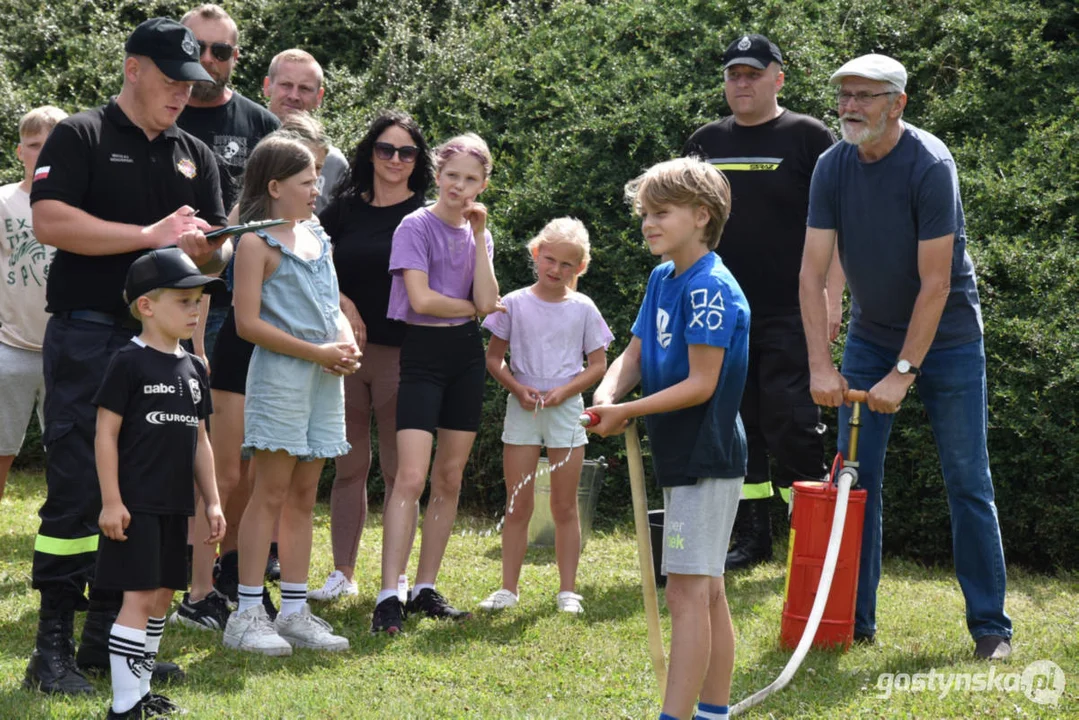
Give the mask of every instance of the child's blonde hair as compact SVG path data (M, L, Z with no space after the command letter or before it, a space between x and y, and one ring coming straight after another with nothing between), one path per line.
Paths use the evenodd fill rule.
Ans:
M436 173L440 171L448 161L459 154L467 154L480 161L483 166L486 177L490 177L493 165L492 157L488 146L484 140L476 134L470 132L452 138L435 149L435 165Z
M279 130L264 137L256 146L248 160L244 173L243 185L238 202L240 220L244 223L270 218L271 200L268 188L270 180L282 181L315 164L314 154L309 147L290 133Z
M146 297L154 301L159 300L166 288L155 288L137 297L130 300L129 307L130 314L137 320L142 320L142 316L138 309L138 301L140 297Z
M56 106L44 105L33 109L23 115L18 124L18 131L21 138L35 135L43 131L50 132L59 122L68 117L66 112Z
M331 145L330 138L325 132L323 125L319 120L306 111L300 111L289 114L282 122L278 131L290 134L308 145L325 153L329 152Z
M707 208L710 218L703 237L709 250L713 250L718 246L722 232L730 213L731 197L729 182L722 172L705 161L690 157L671 160L659 163L625 185L625 196L636 214L640 214L642 208L675 205Z
M580 269L575 276L585 275L590 261L590 245L588 231L580 220L570 217L561 217L548 222L540 232L527 243L527 248L534 262L538 258L539 249L544 245L564 243L575 245L581 252Z

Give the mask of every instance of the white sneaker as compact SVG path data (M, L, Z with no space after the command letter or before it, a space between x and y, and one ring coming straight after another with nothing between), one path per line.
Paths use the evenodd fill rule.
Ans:
M518 604L518 596L506 589L499 589L479 604L479 608L488 611L497 611L513 607Z
M275 628L280 637L295 647L332 651L340 651L347 650L350 646L348 639L334 634L329 623L311 613L306 604L299 612L286 615L279 615L275 622Z
M235 612L231 614L225 627L223 641L226 647L273 656L292 655L292 646L279 635L262 605L258 605L241 613Z
M342 596L354 596L358 595L358 589L357 584L353 581L349 581L341 571L334 570L329 576L322 587L308 592L308 599L318 601L330 601Z
M581 602L584 598L580 595L569 591L563 591L558 593L556 597L558 609L561 612L580 614L584 612Z

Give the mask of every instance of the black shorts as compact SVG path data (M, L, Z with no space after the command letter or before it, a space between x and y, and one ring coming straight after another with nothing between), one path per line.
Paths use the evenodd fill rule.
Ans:
M400 354L400 379L397 402L397 430L418 429L434 434L436 428L473 432L478 431L484 395L486 370L484 350L478 323L471 321L459 326L408 326Z
M210 389L226 391L242 395L246 395L246 382L250 360L254 350L254 345L238 336L235 323L234 310L230 308L215 340L210 361Z
M161 515L133 512L126 532L127 540L122 542L114 541L100 535L94 589L137 591L167 588L182 591L187 589L187 557L188 515Z

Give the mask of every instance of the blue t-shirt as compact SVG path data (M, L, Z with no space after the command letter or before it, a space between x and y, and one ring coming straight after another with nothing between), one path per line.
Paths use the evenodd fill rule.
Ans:
M642 387L645 395L651 395L685 380L689 375L689 345L707 345L726 349L716 390L706 403L672 412L646 416L657 485L667 487L695 484L699 478L744 478L747 460L745 432L738 412L744 388L748 362L750 310L742 289L716 253L709 252L680 275L674 276L674 262L667 261L653 270L632 332L640 339Z
M972 261L966 251L965 223L955 162L947 148L938 138L907 123L898 143L886 157L871 163L859 159L856 146L841 141L820 156L811 181L808 227L837 231L839 253L853 300L849 334L895 351L901 350L920 285L918 269L918 242L954 234L950 292L931 348L950 348L981 338L982 320Z

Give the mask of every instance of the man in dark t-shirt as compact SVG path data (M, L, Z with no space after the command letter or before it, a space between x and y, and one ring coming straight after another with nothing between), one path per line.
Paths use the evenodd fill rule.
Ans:
M848 387L869 392L857 440L860 486L866 492L864 525L858 573L854 628L855 641L873 642L876 632L877 589L881 574L883 509L882 490L887 439L900 404L915 384L936 441L950 511L955 572L966 602L966 622L979 659L1001 660L1011 656L1012 621L1005 610L1006 568L987 449L987 389L982 317L973 263L965 248L967 238L956 163L943 141L902 119L907 100L905 67L893 58L872 53L849 61L832 75L843 140L822 155L813 174L800 290L810 359L812 395L820 405L839 407L838 449L846 456L850 445L850 410L843 402ZM851 316L840 373L835 367L827 338L824 280L830 260L840 257L851 291Z
M58 248L47 282L48 323L43 346L47 499L39 512L41 524L34 551L32 585L42 594L36 646L26 672L26 685L52 693L91 693L94 689L77 668L105 671L109 666L107 635L120 606L121 594L91 589L89 604L84 594L88 583L92 585L101 501L94 459L96 409L92 402L112 353L130 340L135 323L123 298L124 281L131 262L149 250L176 244L205 269L220 269L221 243L208 241L203 232L226 222L216 162L208 146L174 125L196 82L212 80L199 63L197 41L188 29L172 20L157 17L140 24L126 41L122 90L104 106L73 115L57 125L41 151L30 191L35 233L40 243ZM73 611L89 608L77 659L73 657ZM174 665L167 669L175 677L182 675Z
M730 44L723 58L725 94L733 115L699 128L687 141L683 154L700 156L726 173L732 192L731 214L717 251L744 291L753 314L750 336L749 367L741 409L748 444L748 468L734 533L734 547L727 556L726 569L745 568L772 558L772 542L768 503L775 485L788 502L791 484L798 479L819 479L825 472L819 412L809 393L809 370L798 300L798 276L801 262L810 179L818 156L834 143L834 135L818 120L781 108L776 97L784 82L781 51L762 35L744 35ZM831 306L837 318L842 285L840 278ZM769 457L776 461L777 472L770 478Z
M177 125L204 142L210 147L217 159L221 181L223 202L226 213L232 209L238 199L247 158L260 140L280 126L280 121L270 111L230 88L228 84L240 55L238 28L233 19L219 6L209 4L200 6L185 14L180 23L191 29L199 45L200 62L213 79L212 83L199 83L194 87L188 104L177 120ZM206 359L210 358L217 335L231 304L231 292L217 293L206 300L209 305L201 338L196 334L195 351Z
M240 54L238 28L232 18L217 5L203 5L186 13L180 22L192 30L199 44L200 62L213 79L213 83L201 83L194 87L188 104L177 120L179 126L204 142L212 149L218 161L225 211L230 211L237 200L247 159L260 139L280 127L280 121L269 110L232 89L228 84Z

